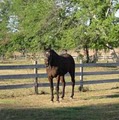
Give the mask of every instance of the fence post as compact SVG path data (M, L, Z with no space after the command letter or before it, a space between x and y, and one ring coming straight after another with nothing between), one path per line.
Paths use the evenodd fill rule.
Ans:
M37 65L37 61L34 61L35 68L34 69L34 74L36 75L35 80L35 94L38 94L38 76L37 78L38 70Z
M80 62L80 66L81 64L80 69L80 74L81 72L80 77L80 85L79 90L82 91L83 89L83 65L82 67L83 63L81 59Z

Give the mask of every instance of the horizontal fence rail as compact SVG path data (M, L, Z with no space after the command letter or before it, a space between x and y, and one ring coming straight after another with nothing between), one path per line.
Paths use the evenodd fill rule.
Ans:
M119 79L115 79L101 80L92 80L84 81L84 76L93 75L93 76L96 75L106 75L119 74L119 71L105 71L91 72L84 72L83 68L84 70L84 67L118 67L119 65L119 63L85 63L83 64L81 60L80 62L80 74L81 72L80 81L80 91L83 87L83 85L90 84L97 84L108 83L119 82Z
M114 67L119 66L119 63L82 63L82 62L78 65L81 67Z
M1 65L0 67L0 71L3 70L7 70L24 69L33 69L34 71L34 73L32 74L24 74L8 75L0 75L0 81L6 81L8 79L34 79L34 83L30 84L32 83L26 84L10 85L1 85L0 87L1 91L3 89L13 89L24 88L28 88L35 87L35 93L38 93L38 87L46 87L50 86L49 83L38 83L38 78L47 78L47 74L45 73L38 73L38 70L42 68L45 68L45 65L41 64L37 64L37 61L35 61L34 65ZM76 81L76 85L79 85L81 89L82 87L83 89L83 85L94 84L111 83L115 82L119 82L119 79L115 79L101 80L90 80L86 81L84 80L84 76L93 75L106 75L115 74L119 74L119 71L104 71L92 72L94 71L90 72L84 72L84 67L118 67L119 65L119 63L84 63L80 62L80 64L76 64L75 66L77 69L78 67L80 71L75 73L75 75L80 77L80 80L78 81ZM71 82L67 82L66 85L70 85L72 84ZM69 76L69 74L66 74L66 76ZM53 84L56 85L56 83Z
M42 73L38 74L39 73L35 74L24 74L10 75L0 75L0 81L3 81L5 79L23 79L34 78L38 77L36 78L47 78L47 74L46 73ZM76 76L80 76L81 73L80 72L76 72L75 75ZM69 76L68 72L66 75L67 76Z
M0 70L7 70L20 69L28 69L41 68L45 68L45 65L39 64L35 65L7 65L9 66L4 65L0 66Z

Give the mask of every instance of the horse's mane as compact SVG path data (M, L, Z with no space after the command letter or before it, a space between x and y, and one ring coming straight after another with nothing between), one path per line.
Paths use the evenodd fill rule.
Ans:
M49 64L52 66L57 66L58 65L58 61L60 56L53 50L50 50L50 55L51 53L50 60Z
M53 57L54 57L58 58L59 56L55 51L51 49L51 52L53 53L51 53Z

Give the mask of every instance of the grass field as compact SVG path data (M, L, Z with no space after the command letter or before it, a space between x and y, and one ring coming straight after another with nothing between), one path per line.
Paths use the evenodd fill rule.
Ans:
M79 92L76 88L75 91L75 95L74 99L69 99L70 93L69 89L71 88L67 87L66 95L64 100L61 100L58 104L55 100L54 103L53 103L49 101L50 95L47 87L45 90L48 91L44 94L40 95L34 95L34 93L32 89L28 89L12 90L8 91L8 90L0 92L0 119L3 120L47 120L45 119L54 120L73 120L71 119L78 120L118 120L119 118L119 90L118 88L108 89L99 90L95 90L84 92ZM102 86L97 86L100 87Z
M34 94L34 88L23 89L5 90L0 90L0 120L47 120L45 119L52 120L119 120L119 83L112 83L108 84L104 84L96 85L98 84L85 86L83 87L88 91L84 92L79 92L78 87L77 85L75 88L75 94L74 99L70 99L71 88L70 86L66 86L66 94L64 100L60 100L60 103L56 102L55 100L52 104L52 102L50 102L50 93L49 88L39 88L39 94L37 95ZM22 83L33 82L33 80L6 80L0 82L0 85L7 84L13 84ZM93 69L94 71L101 70L117 70L117 68L88 68L87 71L91 71ZM0 74L10 74L17 73L16 71L12 70L12 72L8 71L0 71ZM98 79L109 78L109 76L98 76ZM93 77L90 76L89 78L85 78L85 80L92 79L96 80L95 76ZM119 75L111 76L110 77L110 78L119 77ZM28 73L33 72L29 70L25 72L27 72ZM47 79L43 79L42 81L47 81ZM21 73L26 71L18 71ZM65 79L69 81L69 77ZM77 81L80 78L76 78ZM56 97L55 95L55 99L56 101ZM61 91L61 86L60 89Z

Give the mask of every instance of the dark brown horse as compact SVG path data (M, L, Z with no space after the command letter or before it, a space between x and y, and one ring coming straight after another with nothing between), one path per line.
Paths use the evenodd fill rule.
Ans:
M74 60L72 56L66 53L61 55L58 55L54 50L50 49L45 49L45 59L46 71L48 75L48 79L50 83L51 95L51 100L52 102L54 98L53 89L54 89L53 84L53 78L56 78L57 80L56 90L57 92L57 101L59 101L59 87L60 79L63 85L63 89L61 98L63 99L65 94L65 80L64 76L68 71L71 77L72 85L72 89L71 98L73 98L74 94L75 78L75 64Z

